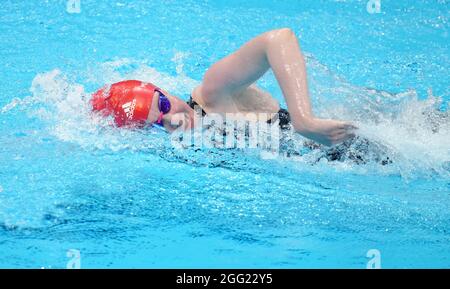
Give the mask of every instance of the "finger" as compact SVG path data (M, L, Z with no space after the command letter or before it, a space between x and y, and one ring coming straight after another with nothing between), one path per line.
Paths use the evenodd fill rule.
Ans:
M359 128L355 125L349 122L346 122L342 121L338 127L341 129L350 130L358 129Z
M341 136L351 133L353 133L353 130L352 129L340 128L336 130L332 133L332 136Z
M355 137L355 134L353 133L344 132L342 133L336 134L333 138L333 143L336 144L343 142L347 140Z
M348 131L353 130L357 130L358 128L358 127L351 123L347 123L344 125L344 129L346 129Z

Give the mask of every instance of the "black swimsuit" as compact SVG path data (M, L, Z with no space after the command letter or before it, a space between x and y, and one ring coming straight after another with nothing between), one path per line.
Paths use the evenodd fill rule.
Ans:
M289 129L290 127L290 117L289 113L286 109L280 108L280 109L276 115L271 119L266 122L270 124L274 122L278 119L279 119L279 125L281 129ZM202 117L203 116L207 114L196 101L193 100L191 96L187 103L193 110L195 106L197 106L201 108Z
M392 159L385 153L389 150L383 148L379 144L373 143L369 140L357 136L355 139L347 141L340 145L329 148L323 147L311 141L307 141L303 143L303 147L313 150L322 152L318 155L317 162L324 157L329 161L342 161L349 160L353 161L357 164L365 164L371 160L368 156L368 152L376 153L372 158L383 165L387 165L392 163ZM269 124L279 119L279 125L282 130L286 130L290 129L290 116L287 110L281 108L273 118L267 121ZM280 151L284 151L287 156L297 155L301 155L298 151L298 147L294 145L292 139L287 139L280 148ZM193 110L196 106L201 107L198 103L193 100L191 96L187 103ZM202 116L208 114L202 109L201 109Z

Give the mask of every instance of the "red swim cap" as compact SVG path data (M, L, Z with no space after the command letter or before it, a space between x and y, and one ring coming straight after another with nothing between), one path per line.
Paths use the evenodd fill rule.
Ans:
M114 119L117 126L120 127L124 125L143 125L147 119L151 106L154 93L159 88L150 83L134 80L126 80L102 88L93 94L91 101L91 104L94 111L101 111L105 117L114 114Z

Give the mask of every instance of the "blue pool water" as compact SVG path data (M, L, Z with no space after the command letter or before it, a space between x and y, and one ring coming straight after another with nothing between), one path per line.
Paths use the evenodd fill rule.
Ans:
M0 268L65 268L70 261L69 250L80 251L81 268L262 268L366 268L369 249L379 250L382 268L450 268L450 120L447 108L450 99L449 80L449 30L450 2L445 0L400 1L381 0L381 13L368 14L365 0L171 1L114 1L80 0L81 13L67 13L66 1L3 1L0 5L0 198ZM360 128L360 134L377 145L364 152L365 164L357 164L351 160L329 161L322 157L324 149L304 150L302 137L293 140L303 152L301 157L264 159L258 153L235 150L174 150L167 135L153 131L130 131L114 129L91 116L87 104L88 95L103 84L126 79L138 79L154 82L185 99L210 65L259 33L279 27L290 27L298 36L307 59L311 95L317 115L354 121ZM258 83L282 102L282 96L273 74L269 73ZM391 164L381 166L376 157L381 152L392 160Z

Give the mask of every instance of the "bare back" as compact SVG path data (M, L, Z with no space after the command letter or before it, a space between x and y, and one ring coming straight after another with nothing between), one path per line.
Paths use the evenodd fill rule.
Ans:
M213 106L205 104L202 97L202 85L200 85L193 90L192 97L207 113L245 113L249 112L262 113L277 113L280 108L278 101L272 97L270 93L260 88L256 84L252 84L244 90L242 92L230 95L221 96L219 99Z

